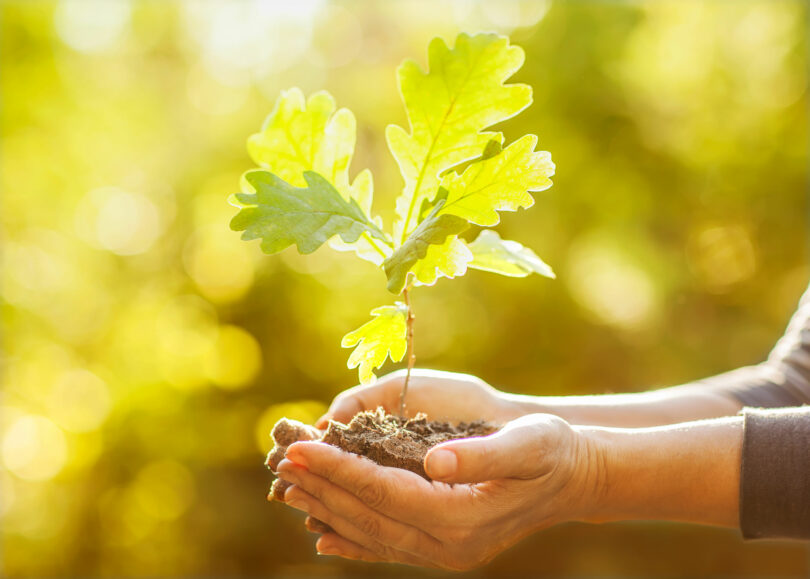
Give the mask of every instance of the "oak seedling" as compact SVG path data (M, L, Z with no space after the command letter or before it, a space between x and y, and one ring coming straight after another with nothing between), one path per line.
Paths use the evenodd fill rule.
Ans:
M439 37L429 43L427 72L408 59L397 70L398 85L410 126L388 125L385 137L405 184L396 201L396 217L390 229L372 212L373 180L367 168L350 179L349 168L355 145L356 122L351 110L336 107L335 99L323 90L307 98L296 88L283 91L259 132L248 138L248 152L259 168L248 171L242 178L242 192L232 196L230 202L239 209L230 226L246 240L261 239L261 250L272 255L294 244L299 252L308 255L326 243L338 251L349 251L383 269L389 291L402 299L371 310L372 319L343 337L342 347L354 348L348 359L349 368L359 367L360 382L369 383L388 358L397 363L408 356L406 377L400 398L400 416L404 416L408 381L415 362L413 330L414 317L409 294L414 287L434 285L440 277L457 278L471 268L521 278L533 273L553 278L553 271L534 252L515 241L503 240L492 228L501 221L498 212L529 208L535 203L531 193L549 189L555 167L548 152L536 150L537 136L526 135L505 146L503 133L485 130L524 111L532 102L531 86L505 83L524 64L523 50L497 34L459 35L452 49ZM472 225L484 227L473 242L467 242L458 235Z

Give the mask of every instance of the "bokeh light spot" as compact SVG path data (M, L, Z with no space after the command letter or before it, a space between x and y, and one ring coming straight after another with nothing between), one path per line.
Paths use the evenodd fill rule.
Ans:
M120 255L131 255L143 253L150 249L162 232L162 225L159 211L156 205L144 195L125 191L114 187L105 187L89 192L78 205L75 216L75 227L77 235L93 246Z
M648 324L653 318L658 306L655 288L648 274L634 263L629 257L617 249L603 243L596 239L582 241L571 250L569 272L565 277L575 299L601 322L623 329L638 329Z
M54 23L56 31L63 42L75 50L88 53L103 51L115 45L129 25L131 16L131 3L127 0L61 0L54 14Z
M184 263L186 270L205 297L217 303L225 303L234 301L242 297L252 286L254 279L254 253L251 246L243 242L231 231L217 224L197 231L187 242L183 254Z
M240 327L229 325L220 328L213 354L206 359L206 370L211 380L220 387L227 389L238 389L250 385L261 369L262 361L262 355L260 345L252 335Z
M59 473L65 464L67 457L67 444L62 430L46 417L35 415L25 415L13 421L5 432L2 445L2 456L5 467L13 474L20 478L28 480L47 480Z

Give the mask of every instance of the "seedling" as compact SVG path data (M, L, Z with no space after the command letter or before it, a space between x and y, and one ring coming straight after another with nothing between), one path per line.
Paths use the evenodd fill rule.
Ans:
M299 88L283 91L259 133L248 138L248 153L260 168L248 171L242 178L242 192L232 196L231 203L240 209L230 226L246 240L261 239L261 250L270 255L295 244L299 252L308 255L326 243L338 251L349 251L383 269L389 291L402 299L371 311L372 319L343 337L342 347L354 348L348 360L348 368L359 367L360 382L371 383L388 357L395 363L408 356L406 376L400 397L400 416L404 416L408 383L414 363L414 317L410 296L413 287L434 285L440 277L456 278L472 268L519 278L534 273L553 278L553 271L533 251L514 241L504 240L493 229L483 229L471 244L458 236L471 225L488 228L499 224L499 212L531 207L535 201L530 193L549 189L554 168L549 152L535 151L537 136L527 134L505 147L503 134L484 130L519 113L532 103L531 86L505 83L523 64L524 52L505 37L493 34L459 35L452 50L438 37L428 45L429 69L424 73L414 61L404 61L398 69L398 87L408 115L409 130L393 124L386 127L386 142L402 173L405 186L396 201L396 218L391 229L386 229L380 217L372 217L372 174L366 169L350 180L349 167L355 145L356 121L349 109L337 109L334 99L324 90L305 99Z

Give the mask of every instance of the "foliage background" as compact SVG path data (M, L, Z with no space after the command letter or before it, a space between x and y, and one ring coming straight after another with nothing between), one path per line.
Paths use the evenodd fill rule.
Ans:
M557 282L535 277L520 282L479 272L414 293L419 365L477 374L502 389L533 394L572 394L641 390L695 379L762 360L778 337L810 276L807 258L807 7L797 0L611 2L479 1L229 1L187 2L76 0L57 2L4 0L0 38L2 162L2 429L0 502L4 576L409 575L409 570L317 559L298 514L263 502L270 475L261 467L271 425L281 414L312 421L336 393L355 382L339 337L366 320L369 309L390 300L381 271L325 248L305 258L291 250L268 258L226 227L233 210L225 201L250 163L243 144L269 111L279 91L295 84L308 93L324 87L359 117L359 143L353 171L369 165L375 174L378 210L388 219L401 182L382 138L385 124L404 121L393 69L403 57L423 58L429 38L492 29L507 33L527 51L527 64L515 79L533 85L536 99L529 111L503 126L508 140L535 131L558 165L555 184L527 214L504 214L501 234L528 244L557 270ZM808 571L808 550L800 544L744 543L735 531L662 524L623 524L604 527L566 525L529 538L476 575L800 575Z

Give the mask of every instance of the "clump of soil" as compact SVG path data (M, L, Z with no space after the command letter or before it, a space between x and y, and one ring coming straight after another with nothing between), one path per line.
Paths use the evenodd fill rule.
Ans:
M500 427L493 423L481 420L453 424L446 422L428 420L426 414L420 413L413 418L405 420L386 413L381 407L375 411L367 411L358 414L346 425L332 420L324 432L299 422L282 418L275 426L272 435L275 445L268 455L266 464L274 473L285 454L287 447L297 441L320 440L349 452L364 456L383 466L403 468L430 480L423 467L424 456L431 447L450 440L489 435ZM271 494L275 498L283 502L285 490L290 486L279 478L272 483Z
M454 425L447 422L429 421L424 413L419 413L413 418L405 420L389 414L379 408L374 412L363 412L356 415L347 426L333 420L320 440L347 451L364 456L383 466L396 467L408 470L430 480L423 467L424 458L430 448L444 442L455 439L487 435L497 430L497 426L482 420L471 422L464 422Z

